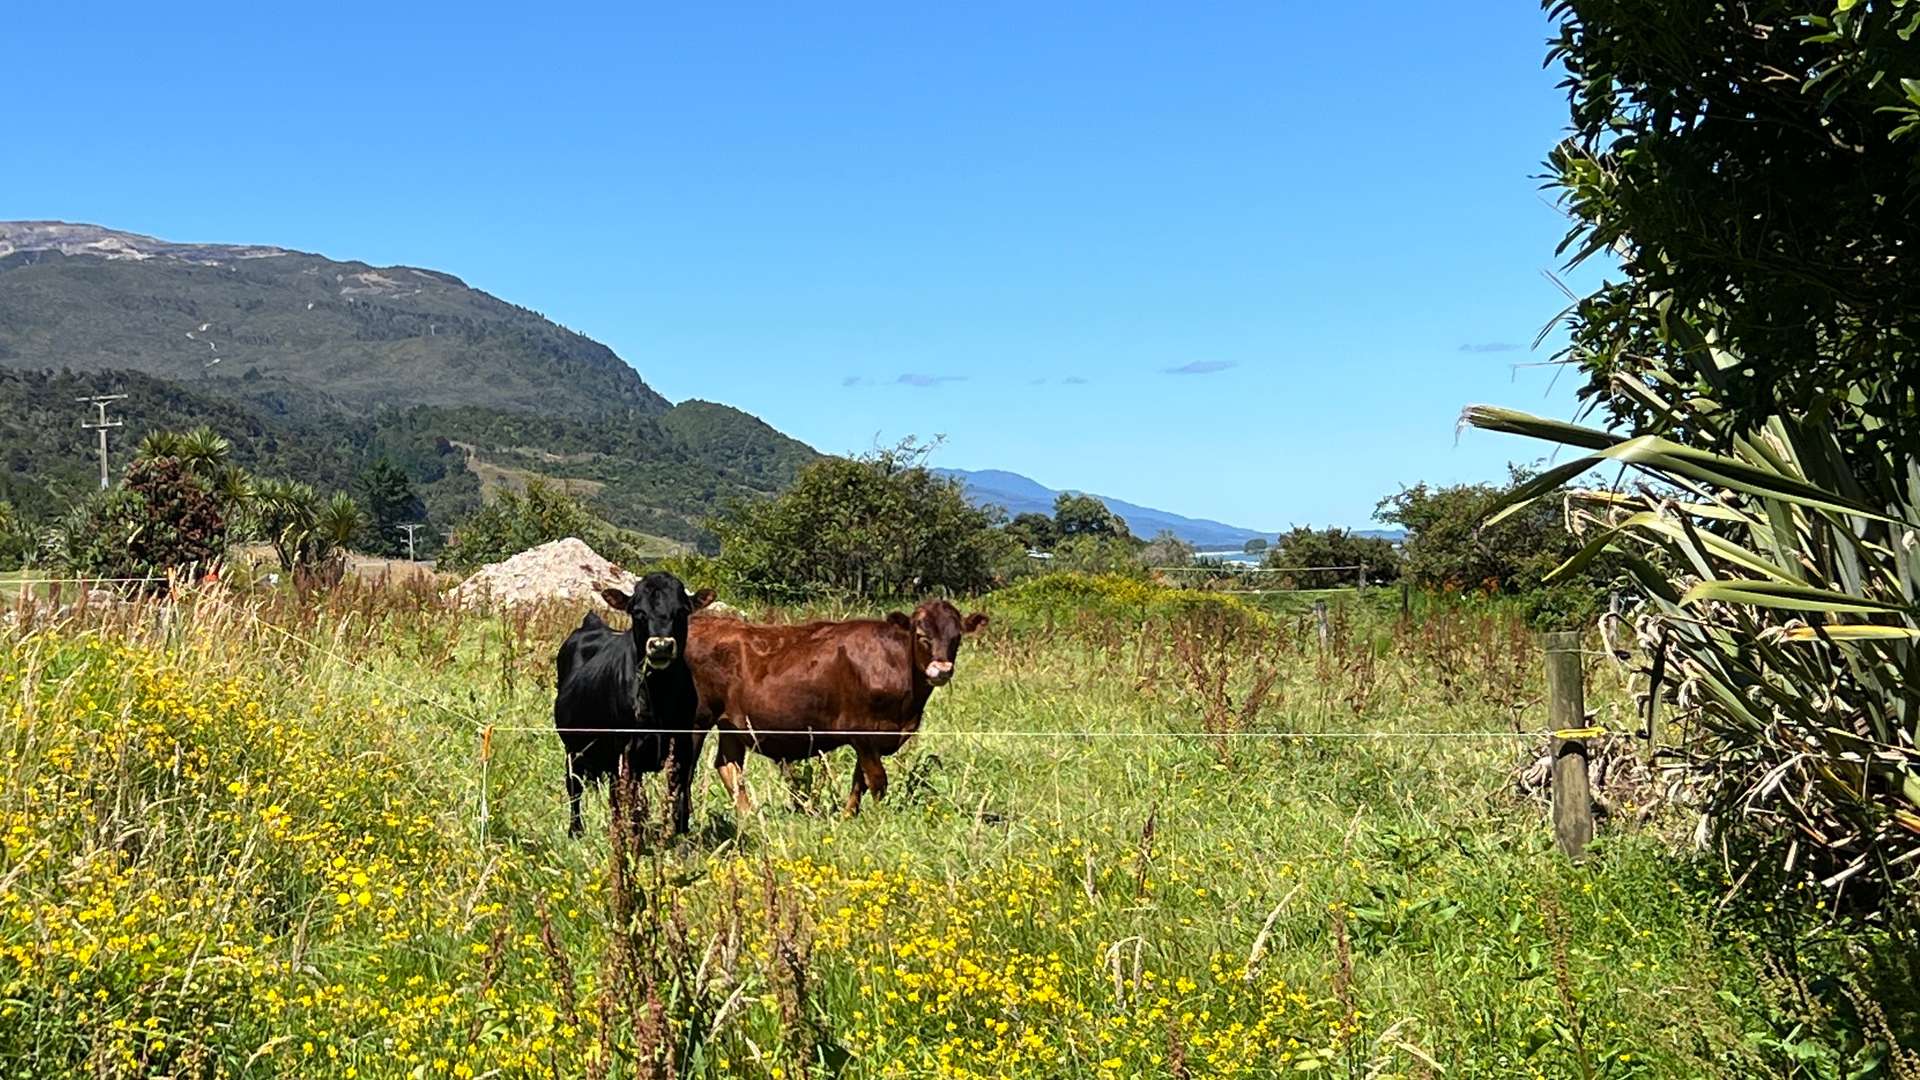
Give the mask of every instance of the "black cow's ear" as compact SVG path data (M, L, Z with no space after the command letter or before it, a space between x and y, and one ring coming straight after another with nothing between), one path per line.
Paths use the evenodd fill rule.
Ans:
M601 596L609 606L615 610L627 611L631 599L628 593L612 587L608 587L601 590Z
M904 629L912 629L913 624L911 617L898 611L889 613L885 619L890 623Z
M963 621L963 633L974 633L988 625L990 621L989 616L984 613L977 612L967 615Z
M691 610L698 611L713 603L717 597L714 589L704 588L690 595Z

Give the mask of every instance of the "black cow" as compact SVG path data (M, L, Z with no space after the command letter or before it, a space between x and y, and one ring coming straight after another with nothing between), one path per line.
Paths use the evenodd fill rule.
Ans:
M596 614L590 613L559 649L554 719L566 756L566 789L570 811L570 835L582 833L580 803L586 784L608 781L614 806L620 796L616 779L623 763L631 776L660 771L669 759L675 764L669 780L676 833L686 831L690 810L691 781L700 740L694 736L698 695L685 659L689 616L714 598L710 589L691 596L677 576L656 572L640 580L631 595L610 587L601 593L612 608L626 611L633 621L630 631L615 631Z

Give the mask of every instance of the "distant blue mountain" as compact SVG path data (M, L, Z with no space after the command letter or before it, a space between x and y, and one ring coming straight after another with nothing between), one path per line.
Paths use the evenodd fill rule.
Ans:
M1199 548L1241 547L1247 540L1263 537L1272 540L1275 531L1244 528L1141 506L1103 495L1094 495L1110 510L1125 520L1134 535L1148 539L1164 530ZM969 499L977 505L993 504L1003 507L1011 516L1026 512L1051 514L1055 498L1063 492L1048 488L1023 475L1001 470L976 470L935 469L938 474L959 479L963 484Z

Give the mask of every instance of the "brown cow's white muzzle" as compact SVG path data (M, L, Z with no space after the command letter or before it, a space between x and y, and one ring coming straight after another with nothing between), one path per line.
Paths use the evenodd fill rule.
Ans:
M954 666L952 662L944 661L933 661L928 664L924 672L929 682L936 686L945 685L951 678L954 671Z

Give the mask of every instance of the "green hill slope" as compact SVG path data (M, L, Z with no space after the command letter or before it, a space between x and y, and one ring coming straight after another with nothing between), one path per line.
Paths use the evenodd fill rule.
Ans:
M439 272L408 267L381 267L272 248L174 244L93 227L39 222L0 223L0 366L89 370L121 369L234 389L265 376L323 394L350 408L385 404L472 405L583 417L664 412L669 404L605 346Z
M120 391L126 427L113 435L117 463L147 430L210 425L234 441L236 461L255 471L343 489L378 456L392 458L421 487L434 525L445 525L480 502L484 486L539 476L568 481L596 512L622 527L682 541L704 540L699 521L724 500L778 492L816 452L744 412L702 400L671 405L607 347L436 271L345 262L274 248L176 244L96 227L38 222L0 222L0 496L43 516L95 486L95 467L75 396Z

